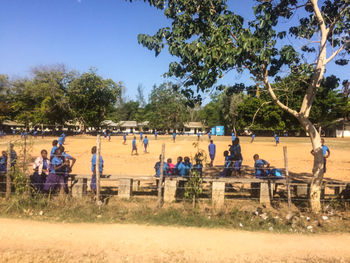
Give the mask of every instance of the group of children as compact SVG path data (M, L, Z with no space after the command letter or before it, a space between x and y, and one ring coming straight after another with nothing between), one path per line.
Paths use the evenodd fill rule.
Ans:
M0 172L5 173L7 172L8 159L8 155L7 151L3 151L1 152L0 161ZM11 144L10 162L11 167L14 167L17 161L17 154L15 150L13 148L13 144Z
M190 174L190 170L194 170L198 171L200 176L202 176L202 169L203 167L201 162L199 158L195 158L195 162L194 166L191 162L189 157L184 157L179 156L177 159L177 163L175 164L172 163L172 159L168 158L166 162L163 162L163 175L164 177L169 176L177 176L188 177ZM161 156L159 157L160 161L156 163L154 167L156 174L158 178L161 174Z

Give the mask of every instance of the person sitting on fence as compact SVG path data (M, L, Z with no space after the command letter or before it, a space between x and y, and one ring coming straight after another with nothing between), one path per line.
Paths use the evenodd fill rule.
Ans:
M31 177L31 183L34 187L37 190L42 191L45 183L46 181L46 177L49 175L50 161L48 158L48 156L47 152L44 148L41 152L41 156L37 157L34 162L33 167L34 172L32 176Z
M180 155L177 159L177 164L175 166L175 175L181 176L185 176L185 172L186 168L183 162L181 161L183 160L181 156Z
M350 184L349 182L346 186L346 187L339 195L340 198L344 200L345 203L348 207L350 204Z
M262 159L260 159L258 154L255 154L253 157L255 163L254 164L255 170L255 174L256 178L261 178L269 175L270 171L269 169L270 165L268 162Z
M184 157L184 163L183 163L185 167L185 175L183 176L189 177L190 171L192 168L192 163L190 162L190 158L188 157Z
M234 172L234 176L239 175L240 175L240 171L242 164L242 160L243 160L241 152L241 147L239 143L239 139L237 136L233 142L233 145L231 146L229 150L231 154L230 158L233 163L232 164L232 171Z
M232 171L232 163L233 163L231 159L231 156L229 155L229 151L224 151L223 156L224 154L225 161L224 166L224 170L218 175L221 177L227 177L231 175Z
M96 194L97 189L96 180L96 174L97 156L96 158L97 147L95 146L93 146L91 150L91 154L93 155L91 161L91 168L92 174L91 183L90 185L93 196L97 195ZM103 173L104 162L102 157L100 154L100 163L99 165L100 177Z
M171 176L169 175L174 175L175 171L175 166L172 162L172 159L170 158L167 159L168 171L168 175Z
M2 154L0 158L0 172L6 172L7 170L7 153L6 151L2 151Z
M195 164L192 169L192 170L197 171L198 171L199 175L202 176L202 168L203 170L202 160L198 157L196 158L195 156Z
M60 146L59 148L61 149L62 154L62 158L63 158L66 165L64 176L65 188L65 190L68 194L68 181L69 175L71 172L74 165L76 161L76 158L73 157L65 152L65 150L64 146Z
M60 148L57 148L53 157L50 164L49 173L46 179L43 189L46 192L53 192L59 189L60 190L65 187L64 186L64 175L66 168L66 163L65 163L63 158L62 157L62 153Z
M53 146L50 153L50 159L51 161L54 156L55 152L58 147L57 144L58 146L58 141L57 140L53 140L52 145Z
M160 177L161 171L160 166L161 168L161 154L159 157L159 161L157 162L156 163L154 167L156 172L156 177ZM165 162L163 162L163 175L164 177L168 175L168 172L169 168L167 163Z

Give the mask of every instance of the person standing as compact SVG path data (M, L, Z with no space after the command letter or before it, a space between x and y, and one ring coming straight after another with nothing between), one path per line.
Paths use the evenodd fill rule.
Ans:
M211 140L209 146L208 145L209 154L211 161L210 163L210 167L213 167L213 162L215 158L216 150L216 146L213 142L213 140Z
M147 137L146 135L143 141L144 149L144 153L147 153L147 148L149 144L149 142Z
M126 142L126 133L123 133L123 143L125 146Z
M235 138L235 133L233 131L231 135L232 137L232 141L235 141L236 137Z
M251 143L253 143L255 139L255 136L254 131L251 135Z
M208 138L210 142L211 140L211 132L209 130L208 134Z
M154 132L155 138L156 141L157 139L157 135L158 135L157 131Z
M201 133L197 132L197 138L199 142L200 140L200 134Z
M174 129L173 136L173 141L175 144L176 137L176 133Z
M330 151L328 147L329 146L324 145L325 141L322 137L321 141L323 156L324 165L323 168L323 172L326 173L326 163L327 157L328 159L330 155ZM314 150L312 150L311 153L312 154L314 155Z
M275 132L274 137L276 144L277 147L279 143L279 139L280 139L278 135L278 133L277 135Z
M97 147L95 146L93 146L91 150L91 154L93 155L91 161L91 168L92 174L91 183L90 185L93 196L94 197L95 197L97 189L96 180L96 173L97 157L96 153L97 151ZM100 161L99 166L100 176L101 176L103 172L104 162L102 157L100 154Z
M132 142L132 150L131 154L132 156L135 150L136 154L137 155L138 155L137 150L136 139L135 135Z

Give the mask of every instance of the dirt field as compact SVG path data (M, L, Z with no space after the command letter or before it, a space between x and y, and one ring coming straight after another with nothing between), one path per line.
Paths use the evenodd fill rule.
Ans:
M261 233L226 230L191 228L111 224L107 225L99 224L71 224L38 222L27 220L0 219L0 262L7 262L312 262L350 262L350 251L348 247L350 240L350 234L336 235L306 235Z
M177 156L187 156L192 157L196 151L193 145L197 140L197 136L177 136L175 144L170 136L158 136L158 140L154 140L154 136L150 135L149 153L144 154L141 142L137 139L139 156L131 156L131 144L132 136L127 136L127 145L122 145L122 136L113 136L111 142L102 138L102 153L105 163L104 174L141 176L154 174L154 164L158 160L162 143L166 143L166 157L171 158L175 164ZM280 137L280 144L277 148L272 137L257 137L254 143L250 143L250 137L241 137L241 145L243 157L243 165L253 166L253 154L258 153L260 157L266 160L276 167L283 167L283 146L288 146L289 167L290 171L300 173L310 173L312 169L312 155L310 154L311 146L309 138ZM350 138L345 139L335 138L326 138L326 144L330 148L331 154L327 164L327 172L326 177L343 180L350 181L350 161L349 157L350 149ZM66 152L78 159L72 173L83 174L90 174L91 160L91 147L96 144L96 137L88 136L77 136L73 137L67 137L65 145ZM228 146L231 142L231 137L213 137L214 142L217 146L217 153L214 165L223 165L224 162L223 151L228 149ZM41 149L51 150L51 143L54 137L49 137L44 139L38 138L36 140L28 139L34 142L31 152L33 157L39 156ZM0 150L6 150L6 141L11 140L19 140L19 137L10 136L0 140ZM207 135L201 137L199 147L207 151L209 142Z

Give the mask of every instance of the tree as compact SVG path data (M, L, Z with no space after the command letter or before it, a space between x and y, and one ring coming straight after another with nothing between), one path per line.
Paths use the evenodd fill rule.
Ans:
M9 112L8 97L9 88L10 84L8 76L0 74L0 123L5 120L8 116Z
M164 15L172 21L171 27L160 28L154 36L143 34L138 35L139 42L149 49L154 50L157 57L166 44L171 55L178 57L178 61L170 63L167 75L183 79L185 88L190 89L195 84L199 90L204 91L213 86L219 78L232 69L236 69L241 72L249 72L258 81L262 81L274 102L283 110L295 117L303 128L309 135L314 152L313 175L310 190L310 205L312 210L317 213L321 210L320 195L323 176L323 156L319 133L310 119L310 114L315 97L322 81L327 64L337 57L336 64L345 65L348 61L347 57L350 50L349 38L350 16L350 7L347 0L325 1L319 4L318 0L300 1L296 0L260 1L254 8L255 17L252 21L244 22L243 17L229 11L225 0L192 0L160 1L148 0L150 4L164 10ZM295 110L282 102L274 89L272 84L277 77L285 75L287 71L296 74L306 74L309 78L300 107ZM295 47L283 41L287 33L280 25L288 21L290 37L295 37L304 42L299 52ZM292 18L299 16L299 21L295 22Z
M147 118L149 121L151 126L159 130L178 129L182 129L184 124L189 118L187 109L186 104L186 99L181 93L177 91L175 86L171 83L164 83L159 86L154 85L151 93L149 99Z
M110 79L103 79L100 75L99 77L93 69L88 72L83 74L74 80L69 84L68 93L69 101L75 118L76 118L84 125L84 129L88 126L94 127L98 129L101 123L109 113L113 111L114 106L120 96L121 86Z
M136 99L142 109L143 108L147 105L145 97L143 92L144 88L142 85L143 84L139 84L137 88L137 92Z

